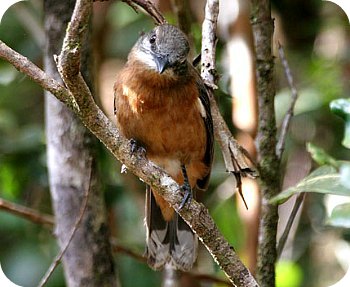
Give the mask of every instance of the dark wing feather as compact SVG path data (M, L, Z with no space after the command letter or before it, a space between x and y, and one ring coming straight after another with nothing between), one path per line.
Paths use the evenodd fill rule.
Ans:
M211 113L209 95L207 90L202 80L198 74L197 81L197 85L199 92L199 97L202 104L204 108L206 113L206 117L203 117L206 129L207 137L206 152L205 150L204 163L208 167L209 171L207 175L204 178L197 180L197 187L202 190L206 190L208 186L209 182L211 168L213 160L214 137L213 124Z

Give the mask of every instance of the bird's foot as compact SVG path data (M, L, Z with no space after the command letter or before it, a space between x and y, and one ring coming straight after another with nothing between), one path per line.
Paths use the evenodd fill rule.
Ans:
M184 196L179 207L179 211L180 210L186 205L186 203L190 204L193 196L192 194L192 190L190 184L187 182L186 182L181 186L181 190L184 192Z
M134 139L130 139L130 149L131 155L135 156L133 155L145 156L146 152L146 149L141 145L140 145L138 141Z

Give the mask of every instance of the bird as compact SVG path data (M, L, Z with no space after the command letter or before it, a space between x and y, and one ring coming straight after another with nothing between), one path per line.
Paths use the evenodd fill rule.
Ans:
M117 75L114 87L114 112L116 119L116 124L121 134L131 141L133 150L141 147L145 152L146 157L164 170L179 184L184 195L180 208L184 208L198 192L205 191L208 187L213 159L213 125L210 109L209 95L199 73L188 59L190 48L186 35L176 26L168 24L161 24L149 32L141 35L129 53L126 64ZM198 239L187 224L168 203L148 185L146 191L145 209L146 241L146 252L148 265L155 270L161 270L166 264L173 269L187 271L193 267L197 257Z

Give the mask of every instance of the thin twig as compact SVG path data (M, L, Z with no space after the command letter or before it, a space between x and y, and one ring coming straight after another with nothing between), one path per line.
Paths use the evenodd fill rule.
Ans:
M289 86L291 90L291 102L289 107L285 115L282 123L281 130L278 142L276 146L276 153L279 158L281 158L285 147L285 143L290 124L292 118L294 113L294 108L298 97L298 93L295 87L292 74L287 60L285 56L284 50L281 44L278 41L278 50L281 61L284 68L285 73Z
M89 195L91 181L92 165L92 160L90 159L89 169L88 167L89 176L87 181L88 185L85 192L79 214L77 219L73 227L70 235L67 242L65 244L61 251L57 255L38 285L39 287L43 287L46 284L56 268L59 264L60 263L62 258L69 246L76 232L77 231L82 220L87 206Z
M146 257L131 249L117 243L117 239L113 238L112 237L111 241L113 252L118 253L124 254L135 259L140 262L145 263L147 263L147 259Z
M296 199L292 210L285 228L282 235L281 236L277 246L277 259L279 259L281 255L289 235L292 225L297 214L299 210L299 209L303 202L305 197L305 193L300 193Z
M0 209L21 217L30 221L34 223L48 225L52 226L54 223L54 217L50 215L41 213L36 210L17 204L11 202L0 198Z
M118 242L114 239L111 240L113 251L120 254L124 254L138 261L146 264L147 263L147 259L146 257L131 249L117 243ZM200 274L192 272L187 272L185 273L194 278L198 281L210 282L212 283L223 284L228 286L232 286L232 285L229 281L218 278L218 277L206 274Z
M147 0L121 0L131 6L137 13L138 11L135 5L133 4L135 4L143 8L154 20L156 25L165 24L168 22L166 20L156 7L154 5L151 1Z
M30 78L35 82L39 84L44 89L52 93L61 101L66 104L70 107L72 107L71 96L67 89L65 88L59 83L50 77L42 70L33 63L27 58L13 50L0 40L0 58L7 60L10 63L18 70Z

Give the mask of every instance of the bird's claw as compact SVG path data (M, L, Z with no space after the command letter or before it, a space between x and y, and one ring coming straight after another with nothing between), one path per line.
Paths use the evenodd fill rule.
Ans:
M181 190L184 192L184 196L179 207L179 211L180 210L186 205L186 203L190 204L193 196L192 195L192 190L190 184L187 182L186 182L181 186Z
M143 156L146 154L146 149L137 142L137 140L133 139L131 139L130 142L130 151L132 155L137 155L135 154Z

